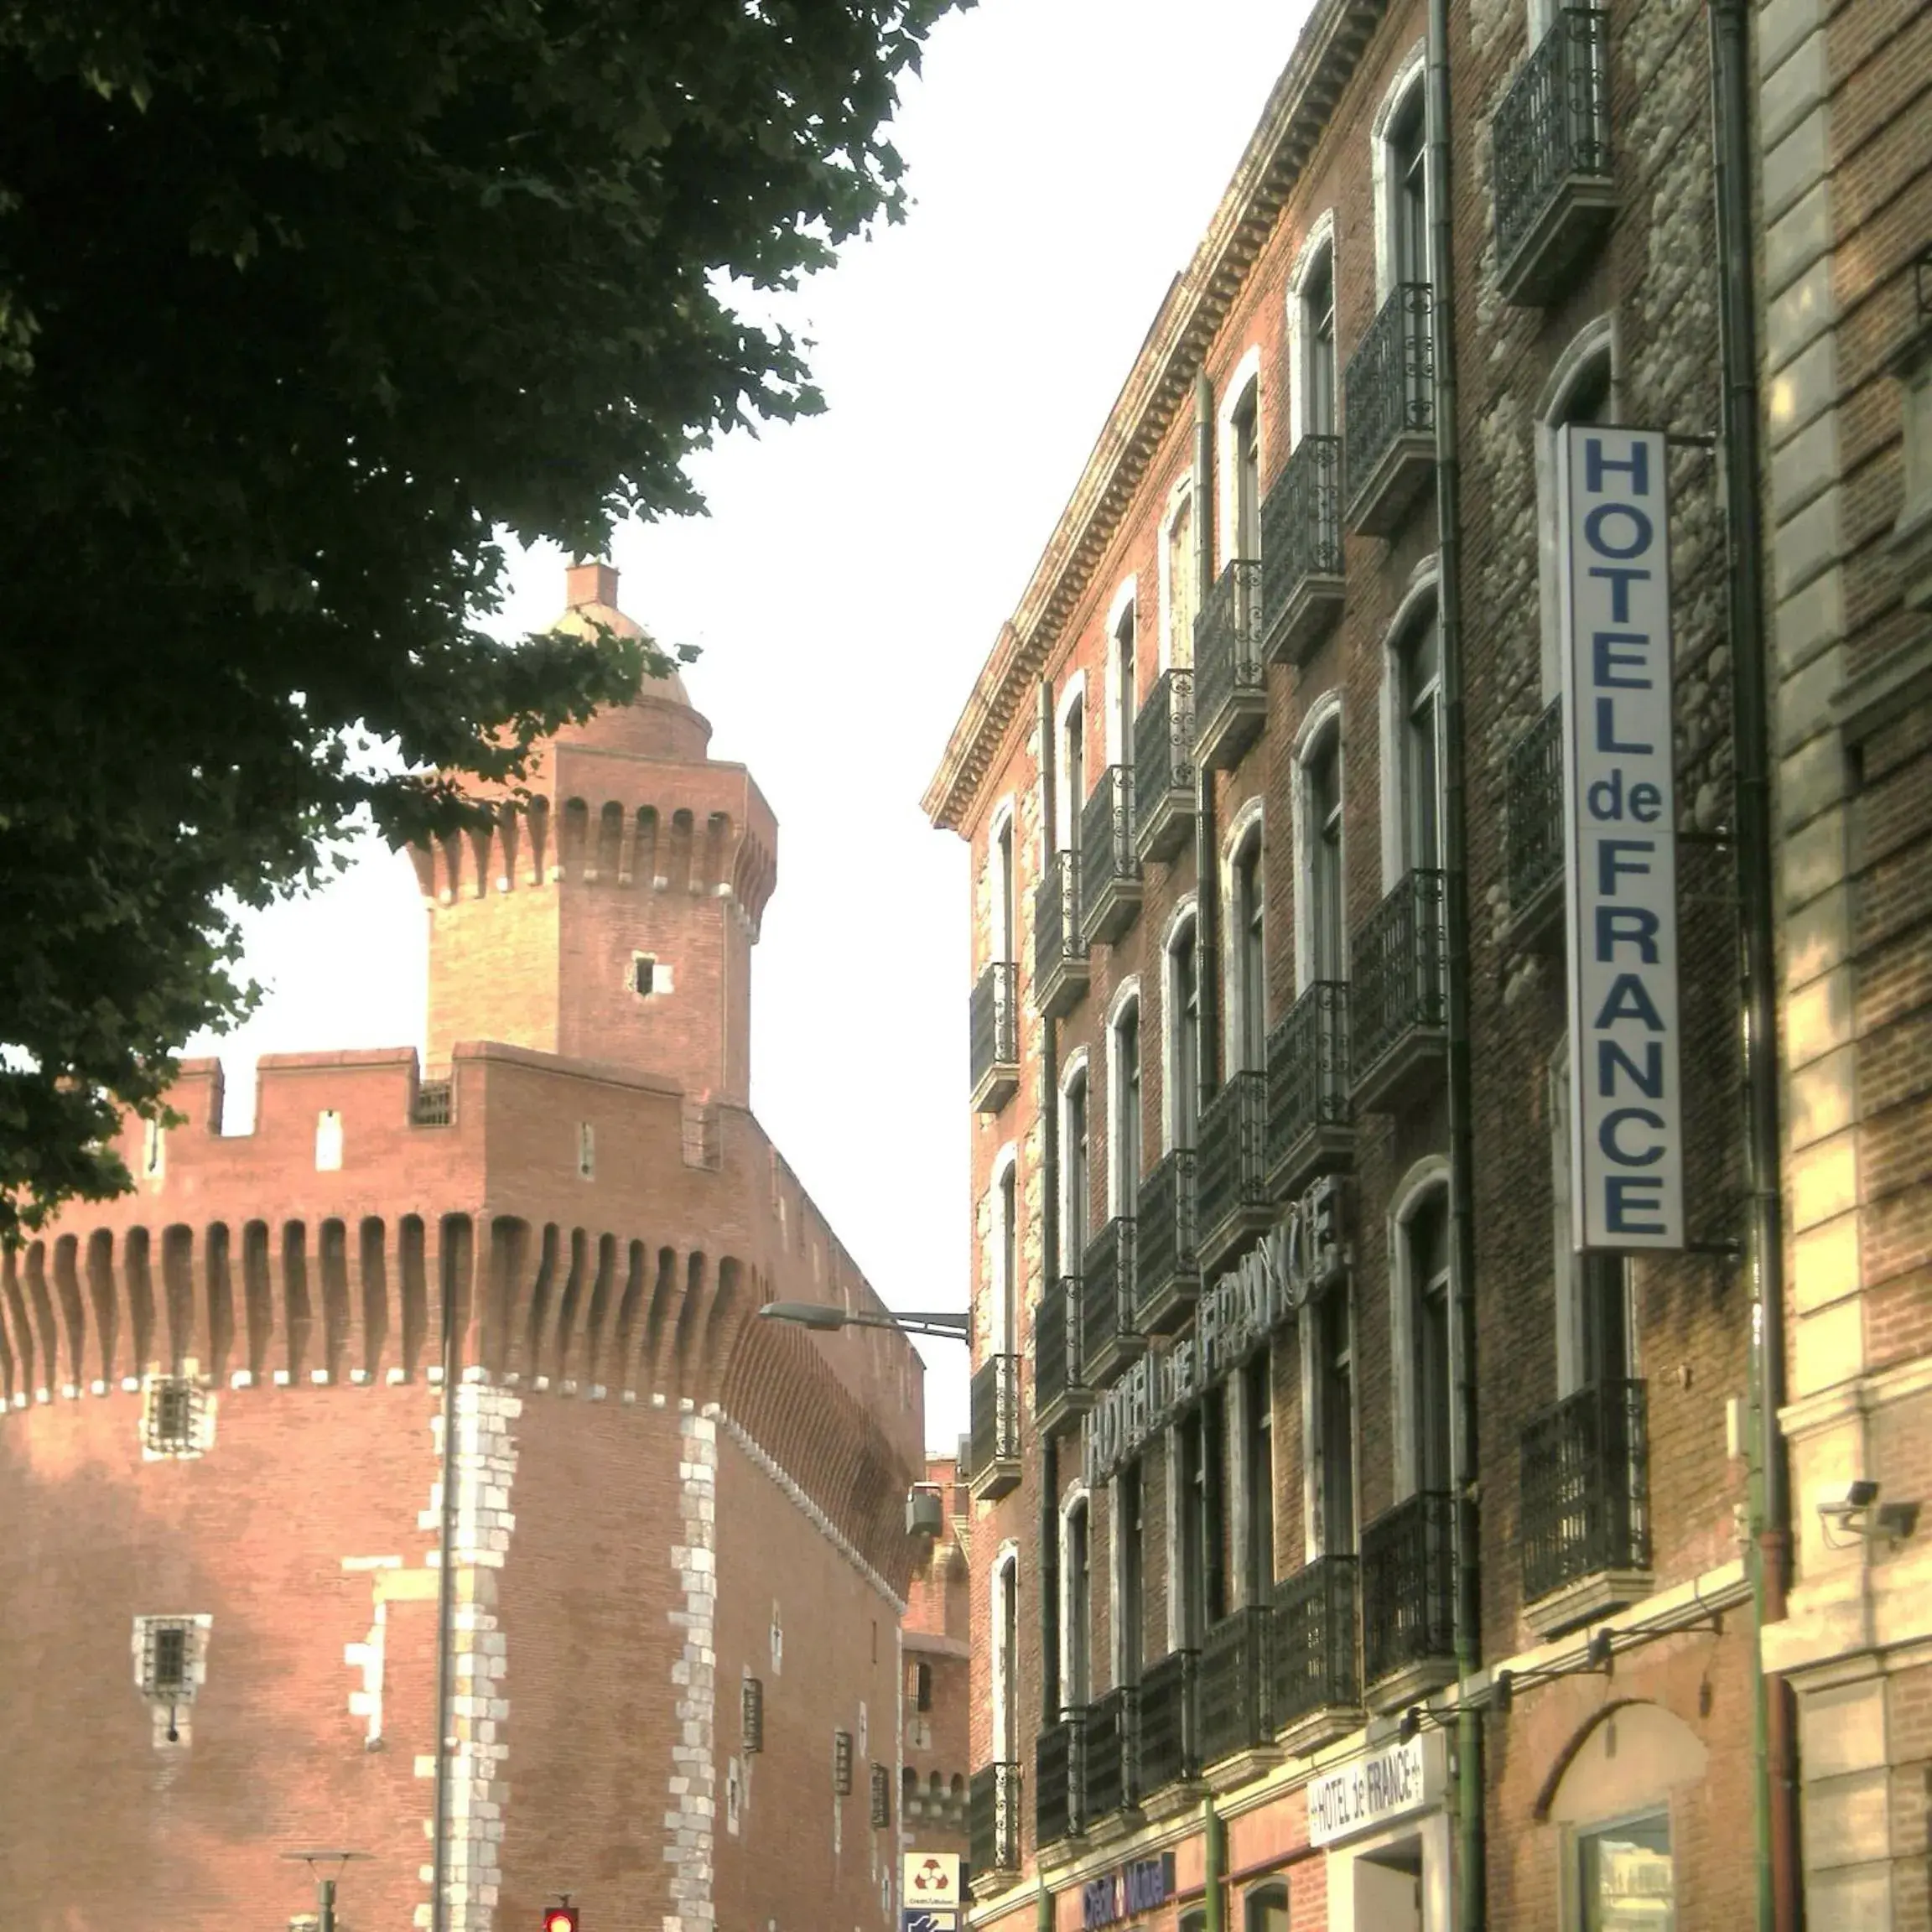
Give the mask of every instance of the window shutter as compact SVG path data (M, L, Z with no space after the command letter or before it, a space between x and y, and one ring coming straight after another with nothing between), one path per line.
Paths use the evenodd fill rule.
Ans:
M853 1739L850 1732L838 1729L834 1736L833 1772L835 1794L841 1796L851 1794L853 1777Z
M746 1676L741 1684L741 1712L742 1749L748 1755L762 1752L763 1747L763 1700L761 1679Z
M870 1766L870 1824L873 1829L886 1829L891 1824L889 1776L887 1766L875 1763Z

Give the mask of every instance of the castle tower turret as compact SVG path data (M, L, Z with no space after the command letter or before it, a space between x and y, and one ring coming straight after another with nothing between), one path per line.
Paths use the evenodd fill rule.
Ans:
M776 876L776 821L745 767L708 757L710 730L675 674L647 681L636 701L558 732L533 761L527 808L503 804L493 830L414 854L431 917L428 1021L430 1058L445 1062L458 1040L485 1039L618 1065L672 1079L689 1094L741 1103L748 1099L750 953ZM617 572L605 564L572 567L559 629L600 624L634 637L641 631L616 606Z

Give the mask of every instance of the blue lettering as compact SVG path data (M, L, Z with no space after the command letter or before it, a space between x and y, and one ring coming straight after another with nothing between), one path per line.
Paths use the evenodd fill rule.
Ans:
M1651 548L1654 533L1650 519L1641 511L1626 503L1613 502L1597 505L1585 516L1584 530L1587 541L1598 554L1620 560L1641 555ZM1628 519L1632 540L1620 545L1612 540L1609 527L1612 518Z
M1661 925L1657 913L1639 907L1598 906L1596 918L1596 958L1600 963L1613 962L1616 947L1620 943L1635 945L1640 963L1659 964L1658 934Z
M1613 754L1652 755L1655 746L1644 743L1623 743L1617 740L1613 699L1604 697L1596 700L1597 735L1595 749L1600 752Z
M1606 1230L1612 1233L1641 1234L1662 1234L1669 1232L1659 1219L1642 1220L1635 1218L1641 1213L1660 1214L1664 1177L1619 1175L1605 1178Z
M1623 1166L1641 1167L1653 1166L1664 1158L1664 1146L1655 1144L1639 1152L1627 1150L1618 1136L1624 1122L1633 1121L1661 1132L1666 1124L1662 1115L1649 1109L1626 1106L1605 1114L1598 1130L1598 1145L1607 1158Z
M1655 852L1655 841L1649 839L1606 839L1598 844L1598 893L1608 898L1617 896L1618 879L1624 875L1647 876L1652 869L1649 864L1624 860L1623 854L1650 854Z
M1627 458L1607 456L1603 439L1597 435L1585 438L1587 489L1592 495L1601 494L1605 488L1605 477L1613 471L1630 475L1632 493L1640 496L1649 495L1648 462L1649 445L1640 440L1633 444Z
M1593 1026L1593 1031L1602 1031L1624 1019L1639 1020L1649 1031L1661 1033L1667 1029L1639 976L1628 973L1619 974L1610 988Z
M1594 683L1600 688L1650 689L1654 682L1649 675L1620 675L1626 673L1648 672L1648 661L1644 648L1651 641L1646 633L1622 631L1598 631L1592 632L1592 670Z
M1608 565L1592 565L1587 573L1589 576L1609 580L1612 586L1613 621L1619 624L1629 622L1629 584L1634 582L1649 581L1652 573L1647 569Z
M1664 1086L1664 1062L1662 1041L1653 1040L1644 1042L1644 1062L1641 1069L1621 1044L1613 1040L1599 1040L1597 1092L1601 1098L1616 1098L1618 1071L1626 1074L1639 1093L1649 1098L1662 1099Z

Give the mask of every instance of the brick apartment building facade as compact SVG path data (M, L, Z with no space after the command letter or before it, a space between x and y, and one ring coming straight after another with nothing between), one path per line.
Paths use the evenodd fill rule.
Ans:
M1033 578L980 673L925 802L972 847L973 1280L974 1925L1171 1929L1721 1927L1747 1922L1797 1869L1757 1779L1760 1655L1784 1669L1786 1633L1757 1610L1754 1311L1746 1248L1732 666L1712 59L1704 14L1647 0L1607 12L1487 3L1446 10L1448 197L1435 192L1425 8L1333 0L1316 5L1212 225L1163 304ZM1559 508L1563 430L1655 429L1668 518L1685 1229L1678 1249L1579 1254L1571 1237L1564 773ZM1922 1848L1921 1700L1872 1716L1868 1659L1847 1804L1889 1789L1891 1858ZM1887 1866L1882 1888L1815 1898L1812 1924L1924 1925L1923 1884ZM1873 392L1858 420L1878 474L1867 524L1899 518L1897 392ZM1802 1609L1820 1523L1800 1450L1794 1483ZM1898 340L1917 221L1896 224L1885 301ZM1921 1388L1924 1337L1898 1320L1892 1410ZM1924 1590L1899 1570L1900 1652L1922 1663ZM1884 1479L1917 1496L1928 1434L1910 1425ZM1840 1828L1810 1807L1822 1760L1804 1755L1808 1846ZM1867 8L1917 48L1926 11ZM1924 1274L1905 1272L1894 1306L1924 1322ZM1760 131L1786 111L1766 72ZM1818 1418L1865 1412L1844 1389Z
M868 1327L818 1337L754 1318L768 1296L880 1306L747 1107L750 953L775 878L776 824L745 771L706 756L709 727L669 683L548 746L530 810L418 859L431 918L431 1078L408 1050L265 1059L252 1133L223 1135L220 1063L189 1063L172 1098L184 1124L127 1138L132 1195L67 1213L4 1266L0 1297L3 1657L18 1721L0 1777L0 1919L12 1932L278 1927L313 1903L307 1872L278 1855L304 1847L353 1848L339 1909L356 1929L521 1927L569 1891L590 1932L896 1925L903 1605L912 1564L904 1498L923 1466L921 1368L903 1335ZM620 626L613 572L572 572L572 615Z

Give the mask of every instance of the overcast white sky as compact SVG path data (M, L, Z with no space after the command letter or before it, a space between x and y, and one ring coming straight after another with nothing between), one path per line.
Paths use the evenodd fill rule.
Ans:
M814 421L728 440L696 466L709 518L621 532L615 545L624 608L662 641L702 647L687 685L715 728L712 754L748 764L781 820L778 882L755 958L753 1103L762 1121L886 1301L901 1309L963 1306L969 1283L966 848L928 828L917 804L979 666L1025 585L1172 275L1183 266L1230 175L1306 11L1296 0L988 0L937 29L895 131L916 204L906 223L855 247L795 304L829 408ZM245 1030L190 1050L222 1053L240 1127L257 1053L422 1042L425 920L408 861L375 846L329 893L252 921L248 964L269 995ZM928 1441L944 1448L967 1426L964 1350L927 1342ZM526 558L504 624L518 631L545 626L562 605L562 558Z

